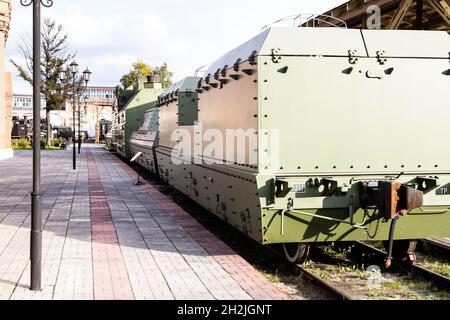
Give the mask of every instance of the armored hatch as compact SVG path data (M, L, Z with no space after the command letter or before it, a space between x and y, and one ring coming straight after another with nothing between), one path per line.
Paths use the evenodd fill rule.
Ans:
M180 127L189 127L194 126L196 121L198 121L198 94L196 91L197 85L200 78L196 77L188 77L169 87L158 99L158 103L160 111L160 142L161 146L171 148L175 146L175 142L171 138L172 134Z

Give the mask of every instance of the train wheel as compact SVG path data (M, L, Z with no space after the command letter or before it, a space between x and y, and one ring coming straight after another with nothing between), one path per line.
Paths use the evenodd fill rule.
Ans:
M406 261L410 263L411 263L415 262L416 258L415 253L417 246L417 241L405 240L397 240L399 241L394 241L393 250L393 258L398 261ZM383 243L385 247L386 251L388 251L389 245L389 241L382 242Z
M302 264L306 262L307 259L309 254L310 246L309 244L299 243L284 243L283 246L285 256L289 262L298 264Z

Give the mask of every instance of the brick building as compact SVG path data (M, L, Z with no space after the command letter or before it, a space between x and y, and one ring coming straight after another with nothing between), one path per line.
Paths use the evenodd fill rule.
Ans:
M11 0L0 0L0 160L2 160L13 156L13 152L11 148L11 140L10 135L11 131L12 103L12 78L10 73L5 73L5 48L9 30L11 11Z

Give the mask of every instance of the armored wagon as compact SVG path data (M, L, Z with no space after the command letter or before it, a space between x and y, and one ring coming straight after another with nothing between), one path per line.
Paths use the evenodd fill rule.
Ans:
M301 261L306 256L308 243L366 240L390 241L399 240L397 254L403 258L410 253L409 240L436 236L450 236L450 151L445 140L450 134L450 98L450 37L446 32L287 28L274 27L267 30L214 62L202 79L189 78L169 89L158 99L159 124L158 132L153 132L154 155L154 163L147 167L181 191L222 219L264 245L283 244L286 255L292 261ZM246 140L243 152L234 145L235 157L230 159L228 150L206 152L202 145L212 141L212 136ZM192 148L181 147L184 139L176 138L181 131L190 133Z
M163 92L161 84L158 79L153 76L150 76L146 79L142 78L138 80L135 86L125 91L118 98L124 100L119 105L119 109L114 121L114 131L113 133L116 146L116 151L122 156L126 158L130 158L132 157L130 141L134 132L135 132L143 125L145 113L154 106L158 96Z

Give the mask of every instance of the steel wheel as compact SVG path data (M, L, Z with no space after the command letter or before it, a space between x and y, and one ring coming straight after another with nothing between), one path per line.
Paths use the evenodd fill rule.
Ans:
M286 243L284 244L283 245L284 253L287 260L292 263L301 264L305 263L308 257L310 246L309 244L299 243Z

